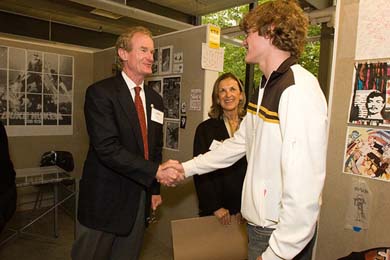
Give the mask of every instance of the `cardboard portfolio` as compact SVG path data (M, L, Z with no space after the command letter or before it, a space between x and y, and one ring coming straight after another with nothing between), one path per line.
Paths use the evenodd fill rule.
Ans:
M248 244L246 228L246 224L238 224L234 218L232 218L232 223L225 226L219 223L215 216L209 216L207 217L202 217L178 220L171 221L174 257L175 260L240 260L247 259L247 244Z

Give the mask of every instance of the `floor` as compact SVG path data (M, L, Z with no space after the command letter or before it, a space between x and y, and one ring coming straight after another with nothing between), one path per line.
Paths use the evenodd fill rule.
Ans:
M53 227L53 214L49 214L31 226L26 231L36 234L42 235L40 237L24 234L9 241L0 247L0 260L18 260L22 259L29 260L40 260L45 259L61 260L70 259L70 252L74 237L74 219L64 210L60 208L58 217L59 223L58 228L59 234L59 238L54 238ZM169 260L173 259L172 254L172 249L159 241L153 235L152 229L147 229L145 237L144 246L140 260ZM22 226L27 223L32 216L39 214L42 210L17 212L7 226L9 228L15 228ZM13 234L10 230L4 230L0 237L0 243L9 236Z

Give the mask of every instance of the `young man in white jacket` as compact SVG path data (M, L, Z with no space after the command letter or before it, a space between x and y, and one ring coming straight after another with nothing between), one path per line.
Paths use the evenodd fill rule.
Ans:
M248 222L249 251L248 260L293 259L311 259L315 230L320 207L319 201L325 178L327 139L327 108L326 101L316 78L309 72L296 63L303 49L306 37L308 21L302 10L295 1L276 0L267 2L258 6L244 17L240 27L247 33L243 44L247 50L246 63L258 64L264 75L257 93L250 100L246 116L234 136L208 152L182 164L183 168L173 165L180 171L184 170L186 177L209 172L219 168L229 167L246 153L248 166L242 194L242 215Z

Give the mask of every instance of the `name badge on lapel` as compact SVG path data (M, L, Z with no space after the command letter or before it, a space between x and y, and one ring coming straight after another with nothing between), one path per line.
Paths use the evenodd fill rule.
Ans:
M154 108L152 104L151 116L151 120L160 124L163 124L164 113Z

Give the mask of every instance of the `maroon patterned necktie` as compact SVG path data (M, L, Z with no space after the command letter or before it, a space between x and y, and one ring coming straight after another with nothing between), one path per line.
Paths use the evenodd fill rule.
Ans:
M142 136L144 148L144 155L145 159L148 159L149 157L148 146L148 142L146 125L146 121L143 104L140 95L141 87L137 86L133 89L135 89L135 105L137 112L140 125L141 129Z

